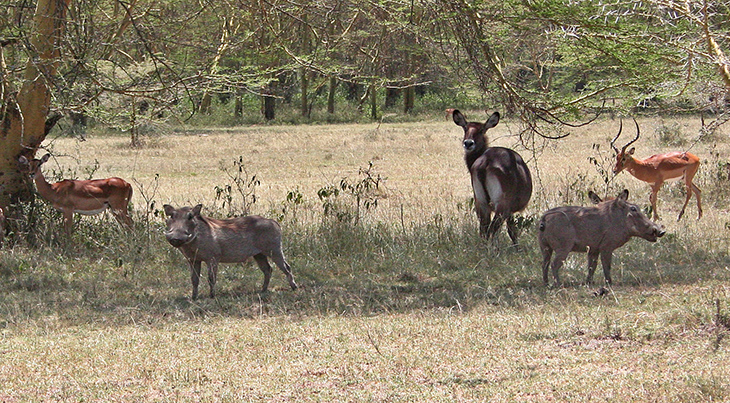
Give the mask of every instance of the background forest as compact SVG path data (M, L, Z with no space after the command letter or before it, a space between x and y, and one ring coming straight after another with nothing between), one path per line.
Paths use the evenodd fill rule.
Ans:
M81 1L66 2L65 28L47 31L58 35L51 58L58 72L42 72L51 96L48 126L62 119L58 129L79 137L96 125L129 133L132 145L138 145L143 137L183 124L208 125L234 125L269 122L294 123L408 119L412 115L440 113L447 107L466 109L499 109L525 122L525 134L558 135L563 123L582 121L602 107L615 113L646 111L678 114L704 112L720 118L710 129L727 120L727 92L730 87L730 72L724 51L728 46L728 2L650 0L646 1L416 1L192 1ZM32 2L2 0L0 34L2 44L3 118L17 101L14 94L28 81L30 64L36 64L41 53L34 44L34 28L39 26Z

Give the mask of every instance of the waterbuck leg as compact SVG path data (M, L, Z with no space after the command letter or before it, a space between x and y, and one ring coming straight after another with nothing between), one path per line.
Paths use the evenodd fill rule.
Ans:
M258 254L253 256L264 276L263 286L261 291L262 293L267 291L272 274L272 269L265 255L261 254Z
M599 255L598 251L594 251L590 250L588 254L588 273L586 281L586 285L593 285L593 278L597 264Z
M487 239L494 237L501 227L503 223L505 220L503 216L499 214L496 214L490 224L488 230L487 235Z
M603 251L600 253L601 257L602 267L603 269L605 281L608 285L612 284L611 272L612 251Z
M196 300L198 296L198 291L200 274L201 270L201 261L190 261L190 266L192 289L192 300Z
M292 290L297 290L298 286L295 282L289 265L286 261L281 251L274 251L271 256L271 258L274 262L286 276L290 286Z
M507 228L508 234L514 245L517 246L518 244L517 240L519 233L519 228L517 227L517 223L512 214L510 214L507 220Z

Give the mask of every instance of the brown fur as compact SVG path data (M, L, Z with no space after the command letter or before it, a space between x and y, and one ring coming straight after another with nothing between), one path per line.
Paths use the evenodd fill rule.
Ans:
M180 250L189 262L192 282L192 300L198 297L198 288L202 262L206 262L208 269L208 276L211 298L215 297L214 287L217 279L217 268L219 263L236 263L245 261L252 256L264 274L262 292L267 291L272 272L267 257L273 260L286 276L292 289L297 289L289 265L286 261L282 252L280 226L276 221L258 216L247 216L224 220L215 219L201 215L202 204L194 207L184 207L177 209L170 205L163 205L167 217L166 237L169 243Z
M490 238L499 230L503 222L507 221L508 233L513 243L517 245L517 235L518 231L513 214L524 209L527 205L530 199L532 191L532 181L529 169L519 154L513 150L502 147L489 147L486 135L487 130L497 125L500 118L499 113L495 112L485 123L467 122L465 117L459 110L452 110L453 122L464 129L464 138L462 144L465 151L465 161L470 174L474 195L476 212L480 222L480 235Z
M131 229L133 223L128 213L128 206L133 193L132 186L121 178L115 177L104 179L80 180L64 180L51 184L47 182L40 168L49 158L51 154L46 154L40 160L34 159L30 161L22 155L18 160L21 171L26 173L33 177L39 194L55 208L63 213L65 232L71 235L73 227L73 213L77 213L89 215L98 214L109 208L119 223Z
M635 150L634 146L626 152L627 147L638 140L640 134L638 124L635 120L637 133L636 137L619 150L613 145L621 134L622 124L619 132L610 144L616 153L616 163L613 170L614 174L619 174L622 170L626 170L634 177L649 184L651 188L650 201L652 208L654 220L658 220L657 195L665 181L679 178L683 179L686 190L686 198L677 220L679 221L683 215L693 192L697 198L698 219L702 218L701 195L701 190L693 184L693 180L700 166L700 158L688 152L673 152L653 155L641 161L633 156Z
M588 274L586 283L591 284L600 254L605 280L610 285L612 281L610 273L613 250L622 246L633 237L640 237L655 243L665 233L664 229L651 221L643 214L637 205L627 202L628 190L624 190L617 198L601 202L595 206L589 207L568 206L553 208L544 213L539 224L538 240L543 256L543 282L548 285L548 270L551 269L556 285L560 285L558 272L569 252L588 252ZM555 252L555 257L551 264L552 253Z

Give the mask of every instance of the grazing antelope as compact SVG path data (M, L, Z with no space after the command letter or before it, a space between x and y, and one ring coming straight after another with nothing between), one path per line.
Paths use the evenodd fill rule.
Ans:
M133 191L132 186L121 178L115 177L104 179L80 180L64 180L51 184L47 182L40 168L50 158L50 154L46 154L40 159L29 160L24 156L20 156L18 161L21 171L30 175L34 180L40 196L51 203L53 207L63 213L65 232L70 235L73 227L73 214L93 215L98 214L110 208L114 216L121 225L131 228L133 224L127 210Z
M458 110L452 110L453 121L464 129L464 138L462 143L465 153L465 161L470 174L474 196L476 211L480 224L480 235L489 238L497 232L506 219L508 232L513 243L517 244L518 229L514 220L513 214L524 209L530 200L532 189L531 174L526 164L518 153L510 149L502 147L489 147L485 132L498 124L500 117L499 112L494 112L485 123L467 122L466 117ZM493 220L492 212L496 213Z
M659 220L657 205L657 194L665 181L683 179L685 184L686 192L686 199L677 219L679 221L683 215L693 192L697 198L698 219L702 218L701 191L692 181L700 166L700 158L688 152L673 152L653 155L643 160L639 160L633 157L635 147L626 152L627 147L637 141L640 135L639 126L634 118L636 128L636 137L625 145L620 151L614 144L621 134L622 126L622 121L618 133L609 144L616 153L616 164L613 170L615 175L625 169L636 178L649 184L651 188L650 200L652 208L654 220Z
M558 272L570 252L588 252L588 274L586 283L591 285L599 255L601 259L605 280L609 285L612 281L610 273L613 251L626 243L633 237L640 237L654 243L665 234L664 228L649 220L637 205L627 202L629 191L625 189L617 198L603 201L592 192L591 200L598 205L589 207L569 206L553 208L544 213L539 224L538 240L543 256L542 270L545 286L549 281L548 274L551 269L556 286L560 285ZM551 263L554 251L555 257Z
M166 224L166 238L171 245L181 251L188 261L191 274L193 300L197 298L201 265L204 260L207 265L211 299L215 297L214 289L217 278L218 264L243 262L252 256L264 274L262 293L267 291L272 273L272 269L266 258L272 259L285 275L292 290L296 290L298 286L295 282L289 265L286 261L282 252L281 231L280 225L276 221L259 216L246 216L223 220L207 217L201 214L202 206L176 208L166 204L163 209L168 217Z

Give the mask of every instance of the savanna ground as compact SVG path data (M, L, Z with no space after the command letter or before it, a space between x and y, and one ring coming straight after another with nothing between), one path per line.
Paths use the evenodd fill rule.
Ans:
M609 174L613 160L608 143L619 123L609 118L576 130L565 140L531 143L529 151L513 136L514 126L507 120L489 132L493 144L515 147L532 169L536 190L524 218L520 249L510 248L504 230L495 244L478 238L468 176L461 156L461 129L445 119L405 124L253 127L180 131L147 139L145 148L130 149L128 137L98 133L84 142L60 137L45 144L56 156L43 167L47 177L122 177L133 183L135 231L127 235L109 216L78 219L72 239L61 236L61 218L40 200L31 208L32 226L0 250L0 401L709 401L730 401L730 287L728 180L725 164L730 155L727 133L698 140L699 119L687 118L641 118L642 137L635 145L640 158L661 151L690 149L704 160L695 183L702 189L705 215L699 222L694 198L681 222L675 220L684 198L684 189L673 182L659 193L659 210L669 233L655 245L636 238L614 253L614 286L604 295L582 285L586 272L584 255L571 255L562 271L565 288L543 287L535 223L544 209L565 204L587 204L586 191L612 196L625 187L640 206L648 205L648 186L623 172L615 178ZM178 205L204 204L206 214L222 217L245 210L279 219L283 223L285 252L301 288L293 293L276 268L269 293L258 293L263 275L251 264L222 266L215 299L190 300L190 279L185 261L163 238L163 203ZM633 125L626 124L623 142L633 135ZM469 113L470 118L486 119L484 113ZM209 287L202 281L201 293L205 298Z

